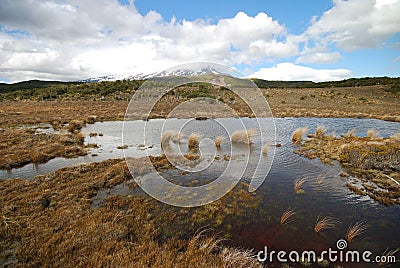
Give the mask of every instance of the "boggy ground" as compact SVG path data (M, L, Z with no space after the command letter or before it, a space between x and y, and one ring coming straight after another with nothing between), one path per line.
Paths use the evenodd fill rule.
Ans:
M57 134L53 133L40 133L34 128L5 128L0 130L0 169L8 169L20 167L29 163L44 163L56 157L65 157L69 158L87 154L83 146L84 137L79 133L74 134L70 133Z
M235 218L235 224L240 224L240 216L256 210L260 200L256 195L248 193L246 186L241 184L225 197L211 204L197 208L177 208L164 205L145 195L141 194L130 174L124 160L116 159L93 164L64 168L50 174L38 176L31 180L23 180L17 179L0 181L0 258L0 266L5 265L24 267L92 267L97 266L132 267L260 267L251 252L227 247L221 244L219 238L226 238L221 232L217 238L213 233L212 228L229 229L230 216ZM93 199L100 190L110 189L122 183L127 183L131 189L139 191L128 196L111 195L107 197L97 206L93 206ZM151 158L156 167L166 166L164 157ZM209 231L199 232L206 225ZM137 163L140 168L140 158Z
M332 88L266 89L261 89L266 97L274 116L279 117L291 116L300 117L350 117L373 118L400 122L400 94L388 92L386 86L365 86L361 87ZM124 97L118 97L116 92L114 95L103 98L96 97L83 99L57 99L52 101L18 100L13 101L7 100L0 102L0 126L2 127L43 123L61 124L76 119L84 120L90 116L96 116L98 121L109 120L122 120L130 99L125 93L121 93ZM175 94L166 95L153 109L150 118L163 118L178 104L193 97L210 97L218 99L236 110L240 116L251 116L250 110L242 101L227 90L217 89L204 92L187 88L178 88ZM214 114L223 117L224 113Z
M294 133L294 142L298 143L300 148L294 152L309 158L317 158L326 163L332 163L333 159L339 161L348 173L355 178L347 183L347 187L352 191L360 195L367 195L379 202L386 205L400 204L400 132L388 138L381 138L377 132L373 130L368 131L368 136L364 137L358 137L354 135L354 131L350 130L347 134L340 137L335 137L332 135L325 135L325 128L319 127L315 134L307 135L311 138L303 142L299 136Z

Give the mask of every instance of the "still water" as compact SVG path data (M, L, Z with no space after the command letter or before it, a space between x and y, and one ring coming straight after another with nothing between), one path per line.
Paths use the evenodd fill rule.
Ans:
M366 197L355 195L344 186L348 179L338 176L343 170L338 164L330 165L321 163L318 159L310 160L293 153L296 148L291 142L291 134L296 128L306 126L312 131L319 125L325 125L329 133L344 134L351 129L355 129L358 136L365 136L368 130L372 128L378 130L381 136L389 136L400 131L400 123L370 119L316 118L277 118L272 122L267 122L269 127L264 129L260 135L254 137L254 144L249 147L236 148L236 157L231 159L240 162L249 158L249 170L254 169L257 162L252 157L260 154L261 144L270 144L268 154L264 160L272 166L268 176L256 193L262 198L259 213L249 213L244 227L232 220L231 238L228 243L235 246L247 247L261 250L266 246L274 250L288 249L297 250L322 250L335 247L337 239L343 239L349 226L360 220L365 220L368 225L368 230L350 244L348 248L360 250L369 250L378 255L389 249L400 248L400 206L384 206ZM91 149L87 156L71 159L57 158L40 165L30 165L8 171L0 170L0 179L13 178L17 177L29 179L37 175L52 172L62 167L100 161L112 158L123 158L125 154L130 157L138 157L161 154L159 129L164 125L164 130L182 128L186 136L195 131L205 137L227 136L233 130L241 127L242 122L247 128L258 127L255 119L243 118L242 121L231 118L227 119L187 122L182 119L176 119L141 121L133 121L125 125L124 141L122 137L123 122L101 122L86 126L81 130L85 137L85 144L97 144L99 148ZM313 230L316 220L320 216L335 216L342 223L335 229L330 229L321 234L315 234ZM214 179L222 169L226 168L226 161L219 161L200 172L190 174L191 180ZM230 144L228 137L219 150L201 150L206 162L217 155L222 157L231 154L235 146ZM297 212L294 222L287 226L280 226L279 217L288 207L295 208ZM293 192L294 179L308 177L304 188L306 193L300 195ZM177 171L172 170L164 173L170 180L179 183L185 183ZM120 186L116 188L116 193L129 193L129 189ZM251 181L251 172L246 171L242 179ZM186 147L177 145L172 150L180 150L185 153ZM320 175L324 177L322 184L316 184L316 178ZM101 133L102 136L89 137L89 133ZM143 130L146 125L146 139L143 139ZM96 203L105 197L100 194ZM125 145L125 150L116 148ZM281 147L271 146L280 143ZM276 139L275 130L271 126L276 126ZM201 144L200 148L208 148ZM261 137L266 138L261 143Z

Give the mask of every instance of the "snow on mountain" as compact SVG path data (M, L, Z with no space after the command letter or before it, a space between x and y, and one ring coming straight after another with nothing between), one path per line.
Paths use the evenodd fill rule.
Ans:
M224 74L209 66L199 70L181 69L169 70L151 74L138 74L129 76L125 75L109 75L92 78L78 81L87 83L92 82L110 81L123 80L142 80L151 78L156 77L182 76L197 76L210 74L214 74L218 75L221 74L226 75L230 74Z

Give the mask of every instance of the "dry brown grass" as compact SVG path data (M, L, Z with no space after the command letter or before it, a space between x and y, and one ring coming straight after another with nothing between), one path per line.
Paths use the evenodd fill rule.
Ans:
M321 125L317 127L315 132L315 136L318 138L323 138L325 135L327 131L326 127L325 126L321 126Z
M263 155L267 155L268 153L269 148L269 144L265 144L262 149L262 153Z
M216 147L219 148L221 147L221 145L225 139L225 137L223 136L219 136L215 138L214 142Z
M292 134L292 142L296 144L300 144L301 143L303 139L303 135L308 131L308 128L304 127L300 128L297 128Z
M221 224L228 215L243 215L255 210L259 201L247 191L248 185L236 189L220 200L202 207L177 209L160 203L153 199L140 194L120 195L111 195L102 199L93 207L93 201L97 198L96 194L100 191L110 192L116 185L128 183L131 188L136 187L124 160L117 159L91 164L65 168L50 174L39 176L31 180L15 179L0 181L0 255L6 261L15 260L20 267L100 267L104 266L119 267L195 267L227 267L232 264L238 267L258 267L248 265L253 263L247 250L225 248L214 234L194 234L193 231L205 225L213 227ZM143 172L141 159L132 159L135 173ZM164 167L164 157L153 157L152 160L157 167ZM227 207L228 202L233 207Z
M344 137L349 138L354 138L355 136L355 129L352 129L348 131L344 136Z
M188 138L188 147L190 151L197 150L199 149L199 143L201 139L201 136L199 134L195 133L191 133Z
M340 223L336 218L328 216L322 217L319 216L314 227L314 232L317 233L327 229L336 228L339 223Z
M349 243L350 242L356 237L363 233L367 228L366 222L364 221L360 221L351 226L349 228L346 235L346 239Z
M231 136L231 141L234 142L239 143L252 144L253 142L252 137L256 135L257 135L257 130L252 128L253 129L243 130L238 130L233 132Z
M301 194L306 192L301 188L303 187L305 182L306 182L306 178L302 178L300 179L296 179L294 182L294 190L296 194Z
M367 132L367 137L371 139L376 139L380 138L379 133L379 132L374 129L369 129Z
M162 134L160 139L161 143L161 148L166 149L170 148L170 142L175 140L179 139L179 133L173 130L167 130Z
M0 160L0 169L8 169L20 167L30 163L44 163L56 157L65 157L70 158L85 155L87 153L83 147L83 143L84 139L83 135L79 133L75 134L68 133L62 134L53 134L37 133L35 129L23 128L8 128L0 130Z
M280 224L282 225L287 224L293 221L293 218L296 214L295 210L290 208L290 206L281 216L280 220Z

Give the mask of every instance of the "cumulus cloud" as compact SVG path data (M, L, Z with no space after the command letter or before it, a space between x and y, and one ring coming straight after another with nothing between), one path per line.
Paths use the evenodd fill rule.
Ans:
M267 57L282 57L296 55L297 45L286 41L286 28L263 12L253 17L241 12L230 18L221 19L214 24L204 20L186 21L164 21L160 14L152 11L145 15L140 15L131 1L129 5L120 5L116 0L58 1L16 1L6 0L0 2L0 34L6 38L0 39L0 77L7 77L12 81L35 78L45 79L52 77L59 79L72 80L110 74L131 74L155 72L187 61L212 61L229 64L240 64L261 61Z
M340 60L341 56L339 52L315 52L317 53L313 53L299 57L296 61L296 63L331 63L336 62L339 58Z
M310 40L325 46L330 44L334 44L339 48L349 51L366 48L378 48L391 36L400 32L400 0L334 0L334 7L327 11L319 18L315 18L310 26L301 37L306 42Z
M316 82L327 81L336 81L344 79L349 77L353 74L350 70L342 69L315 69L308 67L298 65L288 62L284 63L280 63L270 68L262 68L258 71L248 76L250 78L256 78L268 80L287 81L312 81Z
M299 35L291 35L283 24L264 13L251 16L239 11L234 17L220 19L214 23L200 19L192 21L184 20L178 21L174 18L170 21L165 21L159 13L152 11L147 14L139 14L132 0L126 5L122 5L116 0L27 0L23 1L3 0L0 3L0 78L6 78L12 82L30 79L44 79L75 80L110 74L125 74L152 73L176 65L192 61L211 61L231 65L251 66L271 61L284 61L297 57L296 63L330 63L341 59L340 49L351 50L362 48L379 47L389 38L400 31L400 0L334 0L334 6L319 17L315 17L306 31Z

